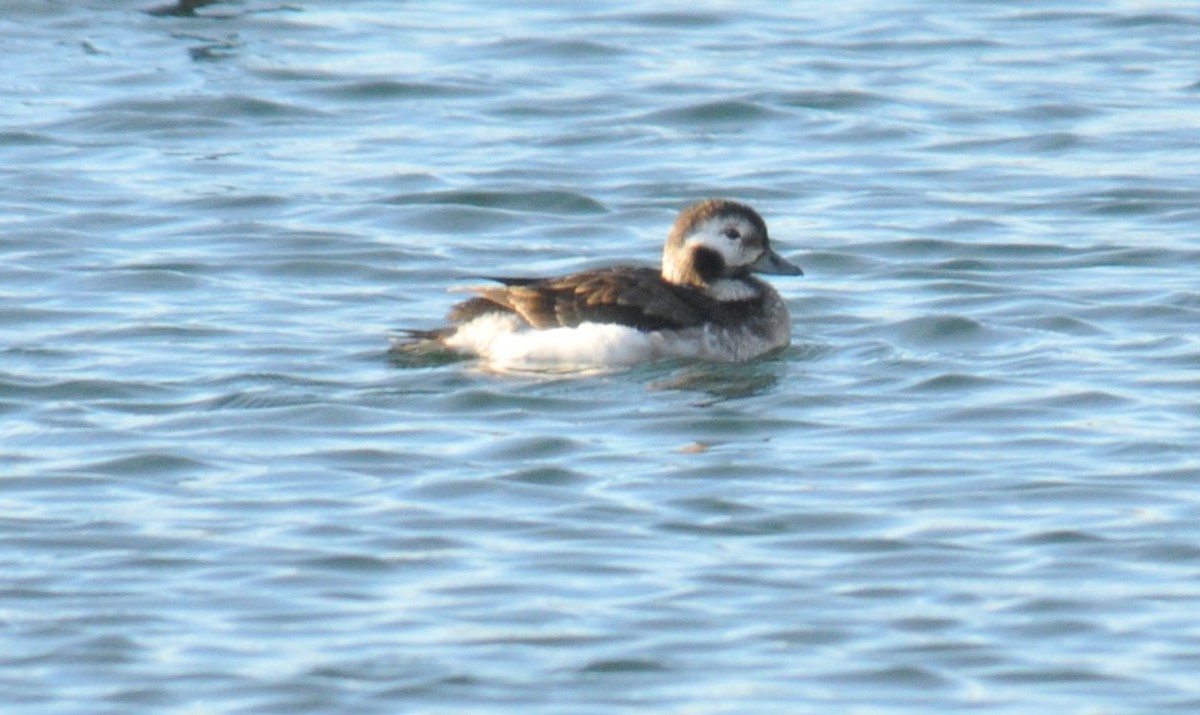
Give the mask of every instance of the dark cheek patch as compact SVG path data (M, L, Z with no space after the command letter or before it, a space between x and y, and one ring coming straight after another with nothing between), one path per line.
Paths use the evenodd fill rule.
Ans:
M717 252L708 248L701 247L694 250L693 259L695 270L700 279L705 283L710 283L724 276L726 272L726 264L724 258Z

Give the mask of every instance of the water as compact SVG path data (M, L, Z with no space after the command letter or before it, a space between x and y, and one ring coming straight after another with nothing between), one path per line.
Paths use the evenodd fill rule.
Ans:
M1200 705L1199 293L1200 11L1187 2L725 4L539 3L220 2L172 12L151 0L91 3L15 1L0 20L0 461L0 700L6 713L203 712L790 712L1193 713ZM747 200L765 215L781 252L806 269L804 279L775 279L793 311L794 345L781 356L741 367L673 363L586 377L495 376L469 363L403 364L385 354L390 328L436 326L460 277L483 272L543 274L626 260L653 262L675 210L709 194Z

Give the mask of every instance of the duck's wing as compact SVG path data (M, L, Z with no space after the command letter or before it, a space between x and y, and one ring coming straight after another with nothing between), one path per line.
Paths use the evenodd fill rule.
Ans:
M478 296L455 307L450 319L458 322L490 312L501 311L515 313L535 328L574 327L585 322L624 324L642 330L676 329L697 325L705 321L705 313L697 302L681 294L681 289L664 281L657 269L620 267L588 271L552 279L491 278L503 285L475 289Z

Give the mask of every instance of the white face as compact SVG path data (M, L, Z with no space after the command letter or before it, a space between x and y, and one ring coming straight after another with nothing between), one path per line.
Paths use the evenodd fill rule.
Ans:
M697 247L704 247L716 252L722 257L729 269L752 265L763 254L763 238L757 235L754 225L745 218L738 216L716 216L696 226L684 241L685 248L692 250Z

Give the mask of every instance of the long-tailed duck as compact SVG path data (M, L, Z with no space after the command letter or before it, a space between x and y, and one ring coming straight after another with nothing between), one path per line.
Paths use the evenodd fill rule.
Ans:
M570 369L623 366L654 359L691 357L722 361L747 361L790 344L790 318L784 302L772 287L751 273L802 275L802 270L771 249L764 219L750 206L729 200L707 199L680 212L664 245L661 271L649 267L615 266L551 278L488 277L498 285L471 288L477 295L454 306L449 315L450 326L433 330L408 330L393 349L407 352L441 348L479 357L496 369Z

